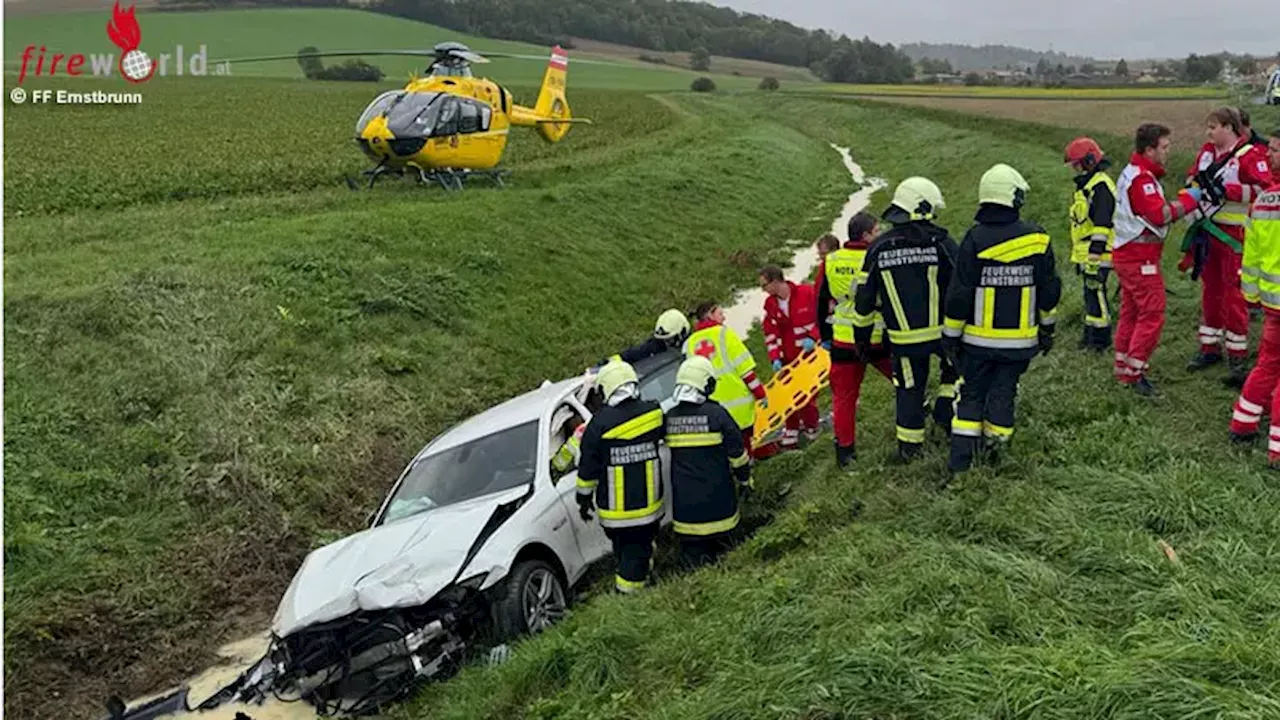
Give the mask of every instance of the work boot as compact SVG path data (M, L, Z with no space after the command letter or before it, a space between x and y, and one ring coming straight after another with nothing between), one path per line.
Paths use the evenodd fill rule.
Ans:
M1134 391L1139 395L1145 397L1157 397L1159 393L1149 380L1144 376L1133 384Z
M817 441L819 437L820 431L817 427L804 430L803 434L803 438L805 446Z
M1095 336L1095 344L1093 349L1101 354L1105 352L1112 346L1111 327L1101 327L1099 328L1094 328Z
M898 447L896 453L890 457L890 462L894 464L907 464L912 462L919 458L923 453L923 447L921 444L898 441Z
M850 471L854 469L854 463L856 459L856 447L852 445L847 447L840 446L837 441L836 448L836 457L838 466L841 470Z
M1229 431L1229 439L1232 444L1237 445L1250 445L1255 443L1259 437L1257 432L1245 434L1238 433L1233 431Z
M1197 371L1206 368L1223 360L1221 354L1216 352L1212 353L1206 353L1202 351L1198 351L1188 363L1187 368L1188 371Z
M1229 369L1227 377L1223 379L1223 384L1230 388L1239 389L1243 388L1249 374L1249 369L1247 365L1247 358L1243 357L1228 357L1228 364Z

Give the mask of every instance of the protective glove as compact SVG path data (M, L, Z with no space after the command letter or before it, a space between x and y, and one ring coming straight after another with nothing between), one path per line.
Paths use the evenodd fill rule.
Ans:
M772 368L775 373L779 372L783 368L783 363L781 359L776 359L772 361Z
M1198 187L1193 186L1183 190L1192 197L1195 202L1199 203L1201 198L1204 192Z
M802 351L805 353L809 353L813 351L815 347L815 344L812 338L807 337L803 339L802 346Z
M827 340L822 341L822 347L829 352L831 351L831 341Z
M763 409L768 409L769 405L767 395L758 401Z
M590 493L577 493L576 497L580 516L583 521L590 521L592 517L591 513L594 508L594 496Z
M1047 355L1052 348L1054 343L1053 336L1053 332L1041 326L1039 333L1039 342L1040 354Z
M753 492L755 485L753 476L749 476L746 482L739 482L738 486L740 491L739 496L740 502L746 502Z

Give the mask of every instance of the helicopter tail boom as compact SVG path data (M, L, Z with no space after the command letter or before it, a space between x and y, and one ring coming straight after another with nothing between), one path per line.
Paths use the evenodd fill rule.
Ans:
M574 122L590 122L583 119L573 119L565 93L568 57L563 48L557 45L552 50L552 54L546 69L540 90L533 108L514 107L511 116L513 124L535 127L538 133L548 142L555 143L562 139Z

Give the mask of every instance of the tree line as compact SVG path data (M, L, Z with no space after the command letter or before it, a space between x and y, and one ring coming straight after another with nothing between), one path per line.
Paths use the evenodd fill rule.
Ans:
M369 10L437 25L468 34L571 48L573 36L662 52L690 52L699 68L707 68L712 54L810 68L817 76L832 82L899 83L913 78L915 69L909 57L889 44L877 44L866 38L856 40L819 30L808 30L788 22L704 3L679 0L374 0Z

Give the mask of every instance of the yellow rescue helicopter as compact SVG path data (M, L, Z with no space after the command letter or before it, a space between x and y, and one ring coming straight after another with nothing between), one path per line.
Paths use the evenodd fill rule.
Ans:
M437 183L446 189L462 189L464 180L472 176L486 176L500 185L509 171L499 167L512 126L535 128L544 141L555 143L564 138L573 123L591 123L589 119L572 117L565 93L568 56L558 44L552 50L533 108L514 103L511 92L490 79L473 76L471 65L490 61L458 41L437 44L431 52L410 50L382 51L344 51L306 53L306 57L379 55L428 55L434 58L423 77L414 76L404 88L381 93L362 112L355 125L355 143L377 166L364 172L370 188L383 175L415 171L422 183ZM305 57L301 55L234 59L239 62ZM489 52L489 56L535 59L531 56ZM355 189L354 180L347 178L348 184Z

